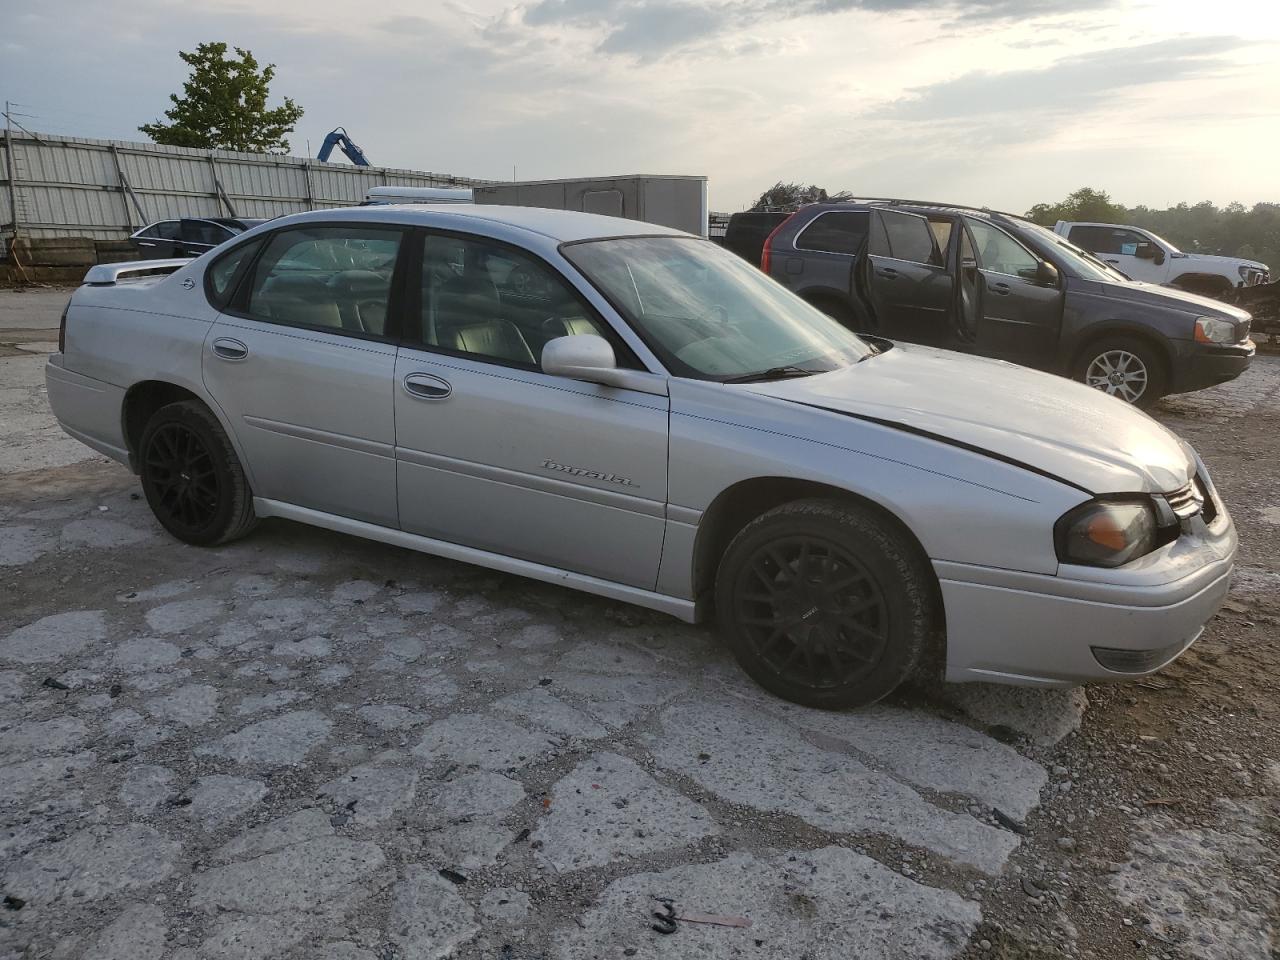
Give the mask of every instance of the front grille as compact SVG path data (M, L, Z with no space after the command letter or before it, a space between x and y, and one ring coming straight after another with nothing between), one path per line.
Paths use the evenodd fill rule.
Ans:
M1181 520L1189 519L1201 511L1205 502L1203 486L1198 482L1200 478L1196 477L1193 482L1176 491L1164 495L1165 499L1176 516Z

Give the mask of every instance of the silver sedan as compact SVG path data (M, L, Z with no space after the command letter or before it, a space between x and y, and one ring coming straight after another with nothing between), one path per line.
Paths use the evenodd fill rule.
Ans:
M71 301L46 375L52 408L68 433L135 470L159 523L182 541L212 547L249 533L258 517L283 517L640 604L692 621L713 617L741 665L768 690L799 703L836 708L873 702L918 670L941 670L949 680L1051 685L1141 676L1165 666L1194 641L1225 596L1237 545L1230 517L1193 449L1140 411L1079 384L1021 367L855 335L711 242L648 224L565 211L459 205L367 208L286 216L248 231L196 260L95 266Z

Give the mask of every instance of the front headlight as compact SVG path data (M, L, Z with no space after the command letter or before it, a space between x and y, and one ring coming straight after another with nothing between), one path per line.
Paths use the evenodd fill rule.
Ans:
M1120 566L1153 550L1158 544L1158 525L1154 506L1149 498L1115 501L1096 500L1080 505L1067 513L1055 524L1055 541L1059 560L1064 563L1112 568Z
M1212 317L1201 317L1196 320L1194 339L1198 342L1205 343L1223 344L1235 342L1236 337L1236 327L1234 323L1224 319Z

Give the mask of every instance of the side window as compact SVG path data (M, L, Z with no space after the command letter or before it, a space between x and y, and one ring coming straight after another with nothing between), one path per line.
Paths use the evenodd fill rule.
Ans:
M1106 229L1093 226L1075 226L1069 229L1068 237L1069 241L1077 246L1094 253L1105 252L1118 252L1106 249L1107 245Z
M181 235L182 241L209 246L216 246L229 238L230 234L224 227L210 221L197 219L190 219L181 221Z
M864 211L836 212L824 212L802 230L795 240L795 247L800 250L834 253L853 256L858 253L867 237L870 215Z
M392 280L402 235L399 229L353 226L284 229L271 235L255 268L247 299L247 313L253 318L279 324L377 336L385 335Z
M872 252L882 256L916 263L941 266L941 254L929 221L922 216L881 209L878 213L883 229L873 236ZM882 245L888 249L879 250Z
M422 277L422 345L472 356L478 359L535 368L546 343L558 337L579 334L596 334L613 340L608 331L602 329L576 293L560 275L532 257L486 240L430 235L425 241Z
M159 222L148 228L144 235L149 238L168 240L178 240L180 236L180 222L175 220Z
M230 300L234 292L237 278L242 274L242 268L250 262L254 253L261 244L261 240L242 244L221 255L207 270L207 291L210 300L215 307L224 308Z
M973 237L979 263L982 269L1031 280L1036 279L1040 261L1036 256L1007 234L988 223L974 219L966 219Z
M934 219L930 218L929 223L930 227L933 232L939 250L944 258L948 249L950 238L954 225L952 219Z
M1137 256L1140 247L1146 247L1152 245L1149 237L1133 231L1116 229L1110 231L1111 237L1110 245L1116 248L1113 252L1130 256Z

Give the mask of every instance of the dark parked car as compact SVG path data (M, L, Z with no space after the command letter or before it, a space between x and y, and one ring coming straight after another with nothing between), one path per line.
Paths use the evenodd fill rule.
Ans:
M190 218L157 221L134 233L130 238L138 248L141 259L166 259L198 256L236 235L262 223L265 219L229 218Z
M735 214L730 217L722 243L725 248L752 263L759 264L765 242L774 229L791 216L790 212L758 211L753 210Z
M803 207L774 229L763 246L760 268L818 308L858 331L998 358L1063 374L1145 408L1166 394L1196 390L1235 378L1247 368L1255 351L1247 312L1220 302L1167 287L1137 283L1055 233L1017 216L963 207L891 200L818 203Z

